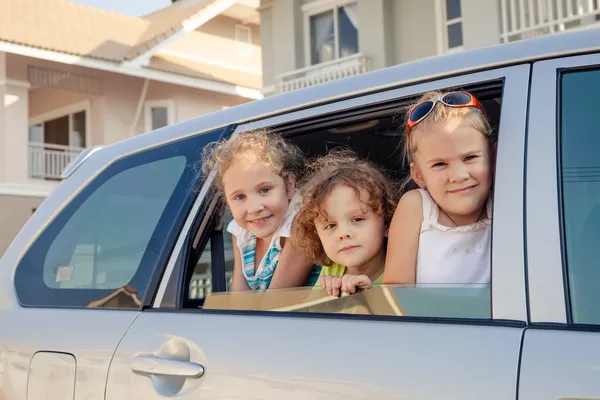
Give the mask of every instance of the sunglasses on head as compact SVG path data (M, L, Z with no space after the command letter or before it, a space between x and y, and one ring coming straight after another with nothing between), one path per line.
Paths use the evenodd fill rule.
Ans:
M432 111L438 102L450 107L477 107L483 111L483 108L479 102L474 96L467 92L461 91L457 91L444 94L436 98L418 104L412 108L409 112L407 124L407 135L410 134L411 129L417 124L426 118Z

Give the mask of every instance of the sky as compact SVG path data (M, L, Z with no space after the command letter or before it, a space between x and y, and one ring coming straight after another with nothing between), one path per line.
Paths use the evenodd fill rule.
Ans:
M70 1L112 11L132 16L140 16L145 15L157 10L165 7L171 4L171 0L70 0Z

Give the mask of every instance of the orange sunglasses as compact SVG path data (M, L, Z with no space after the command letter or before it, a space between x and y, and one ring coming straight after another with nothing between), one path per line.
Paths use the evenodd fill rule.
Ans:
M412 128L427 117L432 111L438 102L450 107L476 107L483 111L483 108L477 99L470 93L462 91L457 91L444 94L436 98L418 104L412 108L409 112L407 123L407 135L409 135Z

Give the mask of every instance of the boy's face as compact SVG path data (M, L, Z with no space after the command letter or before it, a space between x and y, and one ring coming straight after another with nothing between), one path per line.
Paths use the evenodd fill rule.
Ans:
M315 220L317 231L327 257L335 263L346 266L350 270L360 273L360 268L376 258L384 256L384 238L386 234L384 219L368 206L369 196L366 190L360 189L360 199L354 189L346 186L337 186L325 198L321 206L325 214Z

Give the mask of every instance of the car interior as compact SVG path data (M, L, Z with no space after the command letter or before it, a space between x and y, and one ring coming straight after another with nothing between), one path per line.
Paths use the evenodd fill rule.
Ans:
M402 165L401 154L401 139L404 134L404 117L407 107L417 100L419 96L415 96L349 109L330 115L321 115L299 121L295 121L269 128L292 141L311 159L325 154L330 150L337 147L351 148L361 157L368 159L380 167L392 181L400 181L408 172L408 168ZM233 266L231 235L226 232L226 227L232 217L225 207L216 206L214 214L220 216L211 218L212 229L218 231L217 240L200 239L201 232L197 232L195 255L188 261L183 286L188 288L187 295L181 299L183 308L201 308L207 295L212 292L227 291ZM499 123L502 93L502 81L493 81L471 87L448 88L444 90L467 90L474 94L483 106L492 126L492 140L496 142ZM221 262L215 262L215 253L220 254ZM215 244L222 249L215 249ZM217 276L221 282L216 281Z

